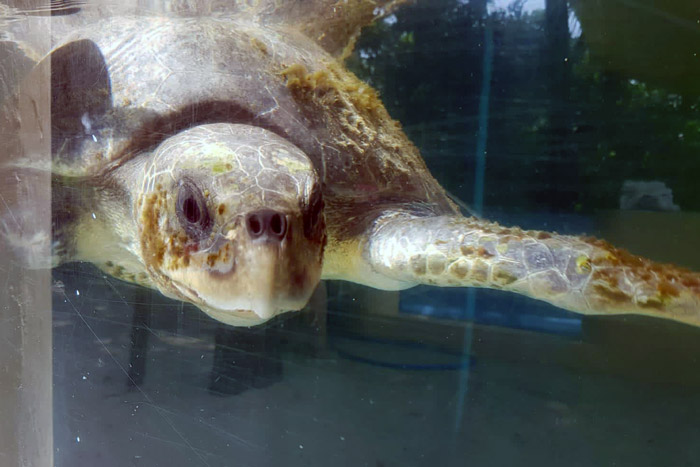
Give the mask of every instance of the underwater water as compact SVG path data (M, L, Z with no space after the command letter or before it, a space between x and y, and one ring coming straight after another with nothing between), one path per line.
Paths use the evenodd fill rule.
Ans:
M1 266L5 288L1 352L20 367L3 366L0 384L10 407L0 406L0 466L12 466L36 451L46 466L93 466L475 466L692 466L700 464L700 362L700 328L655 318L636 316L581 316L529 298L498 291L423 286L391 293L341 281L324 281L302 312L284 314L257 328L236 328L220 324L193 306L109 276L90 264L70 263L46 273L20 272L8 255ZM523 228L598 236L643 256L700 271L700 95L698 66L687 37L700 40L697 11L678 0L660 10L649 0L634 0L601 12L598 1L549 1L539 9L517 1L505 8L482 1L438 0L403 7L364 30L346 64L377 89L385 105L421 151L433 175L469 213ZM36 314L11 315L12 303L34 303ZM92 6L68 2L62 12L73 15ZM34 435L49 447L25 445ZM37 325L37 334L21 331L21 324ZM651 47L643 37L664 37ZM25 294L37 294L35 302L21 302ZM15 408L29 405L28 416ZM33 367L48 360L51 368Z

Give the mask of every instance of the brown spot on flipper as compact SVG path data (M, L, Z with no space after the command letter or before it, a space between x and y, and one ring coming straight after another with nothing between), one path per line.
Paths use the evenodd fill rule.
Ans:
M458 259L450 265L449 270L451 274L455 277L459 279L464 279L469 271L469 264L466 260L462 259Z
M485 246L480 246L477 250L477 254L479 257L486 258L490 258L496 255L489 251L488 250Z
M464 245L460 245L460 251L463 256L469 256L473 255L475 251L473 247Z
M662 297L677 297L681 294L676 287L667 280L661 280L658 286L658 291Z
M436 275L442 274L444 272L446 264L446 259L445 255L437 253L438 254L432 254L428 256L427 263L427 267L431 274Z
M424 256L420 255L415 255L410 258L409 262L411 267L411 268L416 275L424 275L426 272L426 262Z
M473 268L471 274L472 279L476 282L486 283L488 280L489 265L486 261L479 259L474 262Z
M517 263L499 262L494 265L492 271L492 278L495 283L501 286L506 286L522 278L526 275L526 271L522 265Z
M594 291L602 298L612 304L617 304L617 305L631 302L631 298L625 293L618 289L612 289L600 284L594 284L593 287Z

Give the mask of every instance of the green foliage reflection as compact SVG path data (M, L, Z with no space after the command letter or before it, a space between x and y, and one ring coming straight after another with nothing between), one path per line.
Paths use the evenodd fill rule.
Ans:
M485 23L490 20L494 33L494 61L490 110L485 203L489 206L530 209L590 210L617 207L623 180L661 180L673 189L675 202L684 209L700 210L700 191L695 187L700 170L700 97L677 94L658 83L651 85L607 69L586 44L586 28L581 29L565 1L549 0L548 8L565 8L563 21L550 11L523 12L523 1L514 2L508 9L486 13L486 1L433 0L397 10L396 14L365 30L348 62L351 69L378 89L391 114L403 124L408 134L421 148L430 167L449 190L468 202L471 197L478 106L483 60L483 43Z

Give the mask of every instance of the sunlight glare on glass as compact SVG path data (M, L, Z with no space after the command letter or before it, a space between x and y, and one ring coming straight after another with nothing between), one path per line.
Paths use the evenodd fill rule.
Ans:
M529 13L538 10L543 10L545 7L545 0L526 0L523 2L522 11L524 13ZM494 0L488 4L489 12L500 10L506 10L511 4L516 3L512 0Z

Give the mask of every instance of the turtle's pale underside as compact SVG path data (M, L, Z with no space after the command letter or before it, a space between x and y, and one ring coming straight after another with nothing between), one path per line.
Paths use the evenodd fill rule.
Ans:
M6 240L30 266L37 266L31 249L51 244L54 265L65 261L89 261L113 276L159 290L166 295L192 303L216 319L234 325L256 325L282 312L303 308L320 279L342 279L384 289L401 289L420 284L498 288L531 296L573 311L589 314L640 313L700 325L700 278L697 273L651 262L597 240L510 228L462 215L428 171L417 150L387 113L375 92L343 67L341 59L361 27L399 2L315 0L285 8L266 1L257 6L234 6L227 13L200 17L170 16L54 18L54 46L29 75L40 75L50 65L51 123L31 121L32 92L22 87L6 106L6 134L22 134L21 127L50 128L52 159L52 235L27 231L21 213L3 219ZM21 174L33 156L20 137L7 146L12 161L6 168Z

